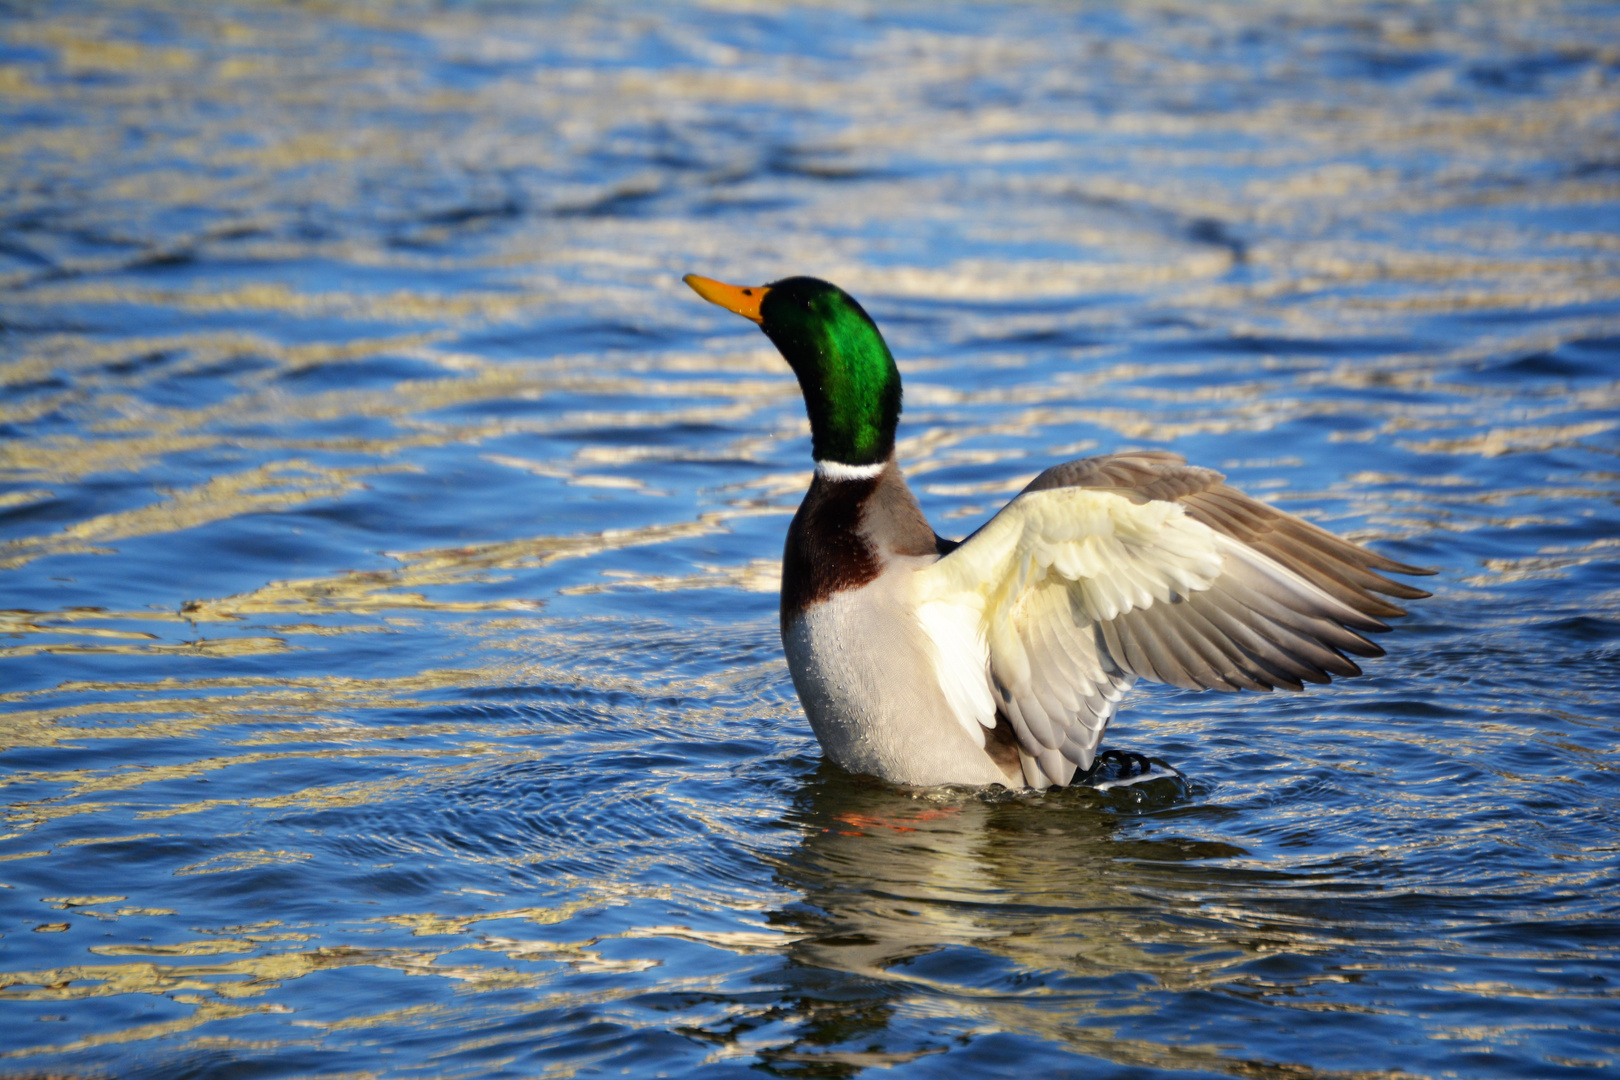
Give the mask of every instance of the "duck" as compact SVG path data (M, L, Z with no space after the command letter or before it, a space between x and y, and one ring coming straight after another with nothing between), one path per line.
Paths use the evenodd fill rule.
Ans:
M1287 692L1362 673L1354 659L1385 655L1369 637L1406 612L1388 599L1415 600L1432 594L1383 575L1434 572L1395 561L1240 492L1219 473L1164 450L1130 450L1053 464L980 527L962 541L946 540L929 525L895 458L902 401L901 374L876 323L850 294L827 281L798 275L761 286L737 286L692 274L683 279L700 297L758 325L796 375L809 417L814 473L785 537L779 611L784 654L799 701L825 756L846 770L910 788L950 786L1042 791L1092 780L1105 757L1131 777L1163 774L1140 755L1098 750L1105 728L1137 680L1194 690Z

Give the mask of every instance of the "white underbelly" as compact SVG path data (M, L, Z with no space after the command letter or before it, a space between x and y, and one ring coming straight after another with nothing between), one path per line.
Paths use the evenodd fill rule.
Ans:
M1021 772L1015 777L1006 776L952 713L939 686L934 649L914 615L900 599L900 584L892 571L866 587L841 593L810 607L784 628L784 648L800 702L825 753L844 768L905 784L923 786L943 784L1024 786Z

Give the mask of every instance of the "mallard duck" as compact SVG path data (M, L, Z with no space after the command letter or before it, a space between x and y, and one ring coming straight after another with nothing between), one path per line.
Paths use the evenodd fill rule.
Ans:
M907 786L964 785L1044 790L1092 774L1105 726L1139 677L1188 689L1271 691L1361 674L1350 658L1384 655L1363 633L1389 630L1383 619L1406 613L1378 595L1412 600L1430 595L1379 573L1432 573L1386 558L1239 492L1218 473L1165 451L1132 451L1069 461L1046 469L974 534L956 543L932 530L893 457L902 393L898 369L877 326L855 299L831 283L803 276L749 288L689 275L683 280L702 297L759 325L797 375L811 425L814 476L786 535L780 605L781 636L795 689L825 755L846 769Z

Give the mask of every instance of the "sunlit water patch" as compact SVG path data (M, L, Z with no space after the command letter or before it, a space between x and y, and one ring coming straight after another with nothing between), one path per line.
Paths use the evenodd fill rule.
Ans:
M0 782L0 1074L90 1076L890 1075L1600 1076L1620 1062L1620 787L1616 781L1620 694L1620 24L1606 5L805 5L0 5ZM1171 448L1286 508L1440 574L1362 678L1294 697L1137 691L1109 742L1175 762L1188 783L1030 796L900 792L821 764L780 657L775 604L783 529L808 479L808 430L794 381L765 339L679 284L688 270L747 283L810 272L849 287L883 325L907 379L900 459L941 533L964 535L1048 463L1123 447Z

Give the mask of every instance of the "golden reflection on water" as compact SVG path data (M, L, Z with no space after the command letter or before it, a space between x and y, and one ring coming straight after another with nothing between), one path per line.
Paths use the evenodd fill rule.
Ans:
M1231 853L1225 846L1182 839L1120 847L1108 843L1113 827L1103 818L1021 800L998 803L960 796L918 800L825 771L794 811L806 824L804 841L774 862L779 883L817 910L807 925L798 911L773 912L757 929L718 931L683 925L647 925L579 940L528 940L507 929L512 923L565 929L581 912L633 900L636 891L618 890L550 907L520 906L458 917L422 912L379 916L371 922L407 929L416 938L454 939L411 948L348 946L282 949L311 937L273 921L174 944L90 946L95 956L153 958L149 961L0 974L0 996L13 1000L65 1002L122 994L160 995L198 1006L186 1020L129 1029L122 1035L139 1040L192 1029L211 1020L246 1014L231 1002L274 995L299 979L338 967L367 966L451 981L465 990L543 989L562 971L585 975L644 972L662 965L661 954L609 959L600 950L606 941L690 942L743 956L784 955L802 964L894 981L925 1010L931 992L954 989L907 968L909 960L963 946L1003 956L1021 968L1100 980L1125 972L1152 979L1162 988L1182 991L1217 986L1231 969L1273 952L1332 951L1341 945L1309 920L1295 934L1284 917L1249 909L1234 898L1214 905L1196 891L1204 882L1176 868ZM1086 1053L1106 1048L1111 1060L1170 1068L1208 1067L1224 1059L1216 1046L1118 1044L1106 1022L1112 1013L1140 1012L1140 1006L1097 1007L1074 1000L1055 1013L1043 999L989 989L952 1007L972 1023L1051 1038ZM310 857L306 852L237 852L177 873L211 873ZM430 1017L437 1009L352 1015L338 1026L354 1028ZM59 909L121 901L122 896L47 898ZM557 965L552 974L502 966L501 960ZM810 1048L792 1043L753 1049L800 1055ZM542 994L527 1007L540 1011L554 1006L556 998ZM9 1051L10 1056L66 1051L66 1046ZM468 959L468 950L493 954L487 963ZM271 1000L258 1010L291 1011ZM845 1060L823 1051L812 1059ZM71 1046L101 1045L101 1036ZM693 991L710 980L686 980Z

